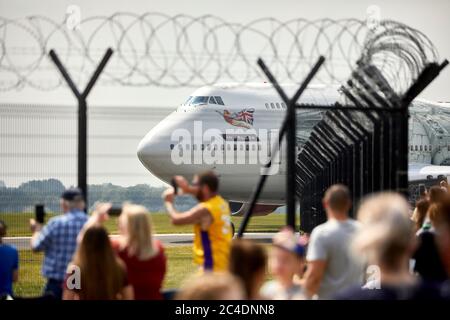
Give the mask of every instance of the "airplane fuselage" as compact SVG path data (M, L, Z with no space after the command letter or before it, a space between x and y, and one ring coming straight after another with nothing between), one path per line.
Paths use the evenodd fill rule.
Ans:
M202 170L213 169L220 177L220 191L229 200L240 202L248 201L268 158L272 153L270 146L278 141L278 132L286 112L286 106L270 84L242 86L230 85L220 85L203 87L195 91L189 99L149 132L139 144L138 155L143 165L157 177L168 183L173 175L178 174L189 177ZM410 144L410 179L423 178L430 175L443 174L450 174L450 132L450 109L430 102L415 101L410 108L411 113L409 138ZM286 154L283 142L279 149L279 157L271 163L272 170L260 198L261 204L285 205L285 196ZM312 129L321 120L322 111L304 109L297 112L297 143L300 148L307 140ZM334 105L341 97L335 88L308 88L298 102L307 105ZM288 85L283 87L290 95L296 87Z

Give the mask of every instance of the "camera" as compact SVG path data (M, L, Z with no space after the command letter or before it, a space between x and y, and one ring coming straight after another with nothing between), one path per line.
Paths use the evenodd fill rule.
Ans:
M44 223L46 212L45 214L44 204L36 204L35 207L35 219L38 223L42 224Z
M174 194L177 195L178 195L178 186L176 182L175 178L172 178L171 180L171 184L174 189Z
M120 216L122 212L122 207L120 206L114 206L110 208L107 213L108 213L109 216Z

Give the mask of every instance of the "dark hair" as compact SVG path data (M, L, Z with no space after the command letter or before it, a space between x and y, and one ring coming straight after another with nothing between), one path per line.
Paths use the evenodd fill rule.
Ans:
M349 189L345 185L339 184L335 184L330 187L325 193L324 198L324 202L326 202L330 209L338 211L342 211L350 209L351 205L351 198Z
M446 192L439 186L432 186L429 190L429 199L431 204L436 203L442 201L446 194Z
M416 204L416 211L417 215L415 218L416 228L417 230L421 228L427 215L428 210L430 206L430 202L426 199L420 199Z
M78 266L81 271L81 289L77 291L81 300L115 300L125 285L126 279L126 272L123 264L113 251L107 231L103 226L92 226L86 230L75 254L72 264Z
M241 280L244 286L247 298L251 298L252 290L254 285L255 277L258 271L266 270L267 260L267 255L265 249L260 245L254 242L247 240L239 239L233 241L231 248L230 254L229 271Z
M205 185L210 189L210 191L214 193L217 192L219 185L219 181L217 175L211 170L207 170L209 171L204 171L198 174L197 173L198 178L198 182L200 186Z
M447 229L449 233L450 231L450 199L448 198L447 198L439 204L439 210L435 216L434 218L437 226L439 228Z
M0 238L4 237L6 235L7 227L6 223L2 220L0 220Z

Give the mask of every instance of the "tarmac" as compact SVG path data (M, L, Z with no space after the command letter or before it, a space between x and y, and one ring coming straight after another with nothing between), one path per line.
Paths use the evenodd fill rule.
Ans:
M176 246L191 245L193 240L193 233L187 234L155 234L156 239L160 240L165 246ZM3 242L13 245L19 250L25 250L30 249L30 241L31 237L3 237ZM272 238L274 234L272 233L244 233L244 238L254 240L261 243L271 243ZM117 237L117 235L111 235L112 238Z

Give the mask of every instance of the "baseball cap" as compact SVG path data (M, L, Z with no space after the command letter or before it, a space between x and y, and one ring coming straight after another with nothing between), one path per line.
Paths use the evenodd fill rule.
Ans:
M70 189L66 189L61 195L61 198L68 201L83 200L84 200L83 192L78 188L68 188Z
M273 241L273 245L277 247L288 251L295 254L300 257L305 257L305 246L302 239L298 238L293 231L289 228L284 228L274 236Z

